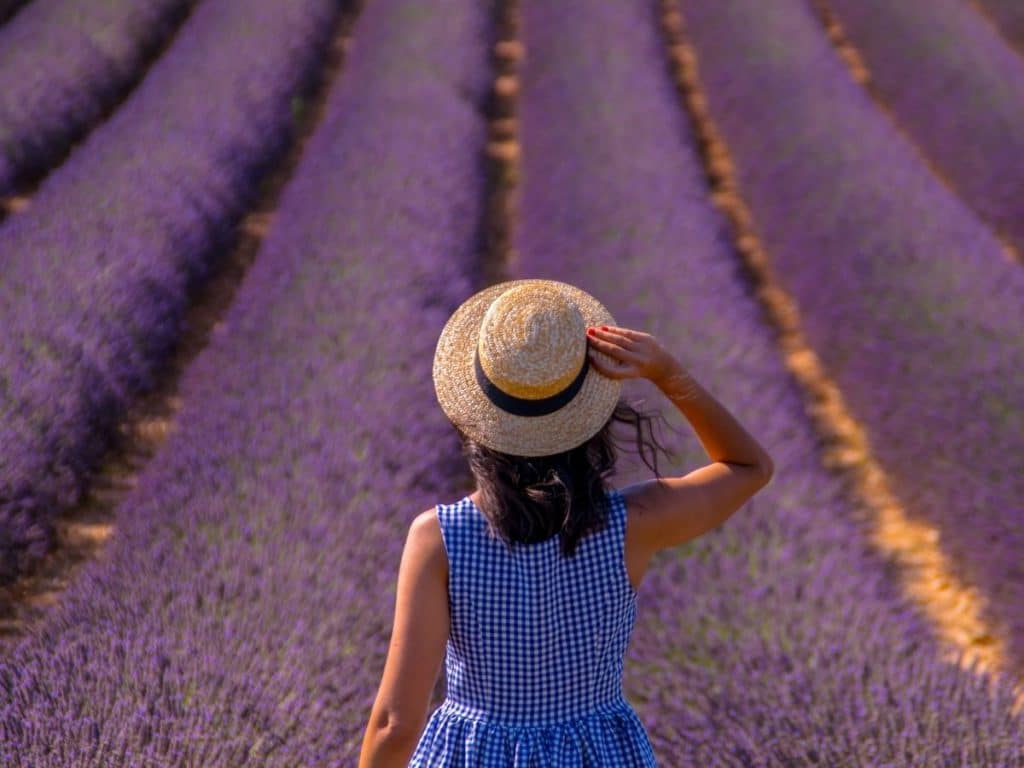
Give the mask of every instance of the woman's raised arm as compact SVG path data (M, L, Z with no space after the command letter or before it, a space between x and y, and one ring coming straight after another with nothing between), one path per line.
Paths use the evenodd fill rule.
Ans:
M649 334L626 328L604 326L587 330L591 347L610 356L615 362L608 364L591 354L591 364L600 372L612 378L646 378L653 382L678 409L693 428L712 462L683 476L653 479L622 489L630 512L627 530L627 547L633 558L645 562L658 550L682 544L718 526L771 480L774 469L770 455L729 411L698 383L682 365Z

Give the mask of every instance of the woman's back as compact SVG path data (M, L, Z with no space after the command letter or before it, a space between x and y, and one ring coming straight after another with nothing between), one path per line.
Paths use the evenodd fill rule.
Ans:
M554 766L654 766L656 761L644 728L622 693L623 658L636 617L636 589L654 553L697 537L720 524L772 478L772 458L651 334L617 326L602 303L577 287L555 281L526 279L497 284L474 294L453 313L438 339L433 372L438 402L458 432L478 493L417 515L411 526L400 566L392 642L364 741L360 766L403 764L411 752L411 766L502 768ZM656 385L692 425L712 462L679 477L661 477L656 458L663 450L651 431L652 419L620 399L622 379L644 378ZM637 452L657 478L606 493L604 480L614 473L618 441L612 434L614 425L631 426ZM425 703L443 661L447 671L448 694L419 736Z
M470 497L436 507L449 563L450 636L446 652L447 698L430 720L410 766L473 765L525 766L530 765L656 765L644 728L622 693L623 658L636 617L636 596L625 569L624 554L626 505L620 492L612 490L604 498L607 526L582 538L573 557L567 558L560 553L558 535L540 543L508 545L490 534L486 518Z

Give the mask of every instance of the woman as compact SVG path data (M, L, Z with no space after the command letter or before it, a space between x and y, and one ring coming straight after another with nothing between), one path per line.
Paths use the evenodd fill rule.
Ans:
M644 728L621 690L622 663L636 614L636 594L652 555L715 529L771 479L774 464L764 449L650 334L617 326L601 302L574 286L550 280L516 280L479 291L456 310L441 333L432 371L439 403L459 434L477 489L463 499L425 511L412 521L399 568L394 625L382 679L363 740L360 768L472 766L655 766L655 758ZM650 418L619 400L623 379L648 378L687 417L711 460L710 464L679 477L660 477ZM634 426L637 450L657 477L617 490L606 483L616 456L611 430L616 421ZM427 709L442 659L447 673L447 697L427 721Z

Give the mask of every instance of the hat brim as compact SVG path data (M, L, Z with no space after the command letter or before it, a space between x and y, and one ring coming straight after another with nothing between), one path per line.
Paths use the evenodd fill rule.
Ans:
M472 439L493 450L512 455L531 457L550 455L569 450L585 442L600 430L611 416L619 400L623 382L605 376L591 366L578 393L569 403L553 413L541 416L519 416L506 412L491 402L478 386L473 361L483 317L493 301L510 288L533 284L541 284L558 290L577 306L587 325L615 325L614 318L600 302L588 293L571 285L557 281L534 279L505 281L476 293L456 309L441 332L434 356L433 379L439 404L450 421ZM611 362L613 358L597 352L598 360Z

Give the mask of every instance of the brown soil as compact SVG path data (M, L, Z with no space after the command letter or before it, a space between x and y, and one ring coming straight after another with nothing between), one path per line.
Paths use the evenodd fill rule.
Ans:
M517 110L519 83L518 67L523 55L523 46L519 40L520 16L518 0L504 0L498 3L495 22L496 41L493 51L493 62L495 77L488 110L488 142L486 148L488 183L484 228L484 250L481 266L481 280L484 285L490 285L508 279L509 267L516 260L512 245L517 206L517 190L519 170L519 147Z

